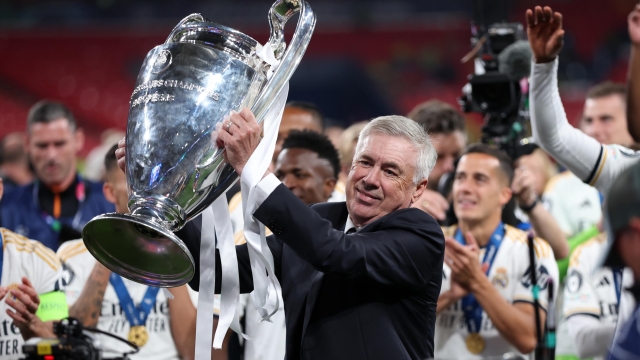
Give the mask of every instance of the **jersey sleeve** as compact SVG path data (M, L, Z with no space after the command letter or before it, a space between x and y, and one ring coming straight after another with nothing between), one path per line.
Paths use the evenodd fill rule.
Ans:
M627 158L618 157L615 161L610 161L615 152L608 146L603 147L599 142L569 124L561 100L558 88L557 79L558 59L553 62L541 64L532 64L530 83L530 101L532 132L536 143L540 146L560 163L585 182L594 186L605 195L613 179L631 164L637 162L636 153L628 149L625 150Z
M559 283L559 274L557 265L551 248L545 240L535 238L534 243L536 278L539 289L539 304L546 312L549 301L549 293L553 286L553 301L557 298L557 294ZM531 267L528 260L528 246L524 243L520 254L526 255L523 265L519 269L519 280L515 287L513 297L513 303L522 302L533 303L533 294L531 274ZM552 279L552 283L548 280Z
M42 294L54 291L60 290L60 282L62 271L62 267L54 252L38 242L32 240L34 244L33 248L32 263L31 265L32 273L29 279L38 294Z
M78 242L72 241L64 243L58 250L57 255L61 262L63 268L61 281L62 289L66 295L68 305L71 306L78 300L86 282L95 265L95 261L92 256L88 253L81 240Z
M598 296L591 281L592 265L590 260L585 251L588 242L576 248L571 257L564 289L563 314L567 318L577 314L589 315L600 318L600 309Z
M640 152L629 149L619 145L605 145L601 147L598 160L594 165L589 175L584 181L590 185L595 187L605 194L612 184L615 179L628 168L640 160Z

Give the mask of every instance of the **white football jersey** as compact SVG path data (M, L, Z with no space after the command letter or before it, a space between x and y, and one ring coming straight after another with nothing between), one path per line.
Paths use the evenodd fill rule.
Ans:
M567 317L585 315L598 318L601 324L616 325L619 312L619 306L613 273L610 268L600 268L599 264L606 247L606 234L601 234L596 237L577 247L572 254L565 284L564 293L563 315ZM633 295L624 289L632 286L634 282L633 272L626 267L623 272L622 282L621 299L630 303L635 303Z
M169 308L169 303L163 292L159 291L156 298L156 302L150 312L146 321L146 328L149 335L147 343L141 347L139 352L129 357L134 360L153 359L179 359L179 355L174 342L170 327ZM87 250L82 240L75 240L64 243L58 250L58 255L63 265L63 285L70 308L78 299L84 286L93 270L96 260ZM130 327L113 286L109 283L106 289L98 322L97 328L123 338L127 339ZM104 356L109 357L119 356L123 353L131 351L130 347L124 343L105 335L97 334L105 351ZM147 290L147 286L122 278L127 289L136 306L141 302Z
M22 283L22 277L28 278L38 294L44 294L58 289L58 284L62 271L61 266L53 251L36 241L28 239L5 228L0 228L0 237L2 241L3 253L2 275L0 281L0 285L4 287L11 286L16 286ZM21 359L25 357L22 352L23 340L18 328L13 324L13 320L6 314L7 309L11 309L3 299L0 303L0 360L7 360Z
M485 340L485 347L481 354L475 355L468 351L465 340L469 334L460 300L443 311L436 318L434 350L436 359L480 359L490 357L499 357L508 352L520 354L516 347L507 342L499 333L485 312L483 312L480 335ZM526 233L516 228L506 225L505 235L502 241L488 275L492 283L504 299L511 303L524 302L533 303L530 273L529 251ZM557 293L559 274L552 249L543 239L535 238L534 247L536 258L536 271L538 283L540 285L539 302L542 308L546 309L548 302L548 290L547 279L553 278L554 295ZM450 289L451 270L445 263L444 267L441 294ZM443 228L445 237L454 237L457 226ZM482 248L479 255L481 262L485 254Z
M547 209L567 236L570 237L578 234L600 221L602 214L600 195L598 191L593 187L585 183L568 170L553 177L548 183L545 189L543 197Z

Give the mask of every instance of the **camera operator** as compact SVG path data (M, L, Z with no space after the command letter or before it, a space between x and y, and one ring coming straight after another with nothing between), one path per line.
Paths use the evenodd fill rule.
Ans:
M66 317L66 304L63 293L59 292L59 281L62 270L60 263L52 251L36 241L25 238L4 228L0 228L0 239L2 243L0 250L0 317L0 359L5 360L21 359L23 341L32 337L47 336L53 336L51 324L40 321L39 317L46 321L60 319ZM0 200L3 193L3 184L0 178Z
M485 144L474 144L467 150L458 163L454 177L453 190L453 205L459 225L443 228L446 239L445 262L441 293L438 300L435 345L435 358L460 359L469 359L503 355L508 352L526 354L533 351L537 341L534 309L530 276L531 270L526 232L501 222L502 209L512 196L511 183L514 176L514 169L510 158L503 152ZM540 299L548 299L548 279L553 278L553 286L557 291L558 273L552 249L544 240L535 239L536 272L541 292ZM545 321L547 304L542 300L540 314L541 327Z
M451 106L439 100L431 100L416 106L407 116L421 125L431 138L438 155L435 166L429 177L428 187L414 205L430 214L441 223L445 221L449 207L449 201L445 198L449 195L438 190L443 175L453 172L455 167L455 162L466 147L467 141L465 130L464 116L457 110Z
M159 289L142 285L124 278L110 271L96 260L87 250L81 239L65 242L58 251L58 255L64 265L64 287L70 307L69 315L78 319L87 327L96 327L101 330L126 338L140 347L140 352L130 355L131 359L192 359L194 355L195 327L196 310L189 295L186 285L171 289L174 299L169 301ZM115 155L116 145L105 155L106 181L103 188L105 199L115 204L117 212L128 213L128 195L125 175L118 167ZM103 335L98 335L104 348L124 353L129 349L126 344Z

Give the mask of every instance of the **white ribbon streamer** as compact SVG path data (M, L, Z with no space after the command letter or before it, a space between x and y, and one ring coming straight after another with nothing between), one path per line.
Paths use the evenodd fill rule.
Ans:
M241 177L241 189L243 204L244 220L244 233L248 246L254 286L254 290L251 294L254 304L264 320L270 321L270 317L278 310L279 303L277 293L280 289L280 284L275 275L273 257L266 241L264 225L254 219L253 214L257 208L255 188L263 177L272 159L277 139L277 135L289 88L287 83L265 116L264 125L264 137L246 164Z
M219 316L218 325L214 336L213 347L217 349L221 348L226 332L230 328L247 339L249 338L242 332L239 321L239 313L238 309L240 290L238 265L231 219L226 196L221 195L212 205L215 222L215 229L220 255L222 275L221 280L220 315Z
M215 233L211 227L215 220L212 208L210 206L202 212L201 244L200 249L200 277L196 325L195 359L211 359L211 342L213 331L213 316L215 289L215 250L216 246Z
M221 295L219 319L213 342L213 348L221 348L226 333L229 328L240 334L238 302L240 286L237 259L231 221L225 196L221 195L202 214L200 269L200 289L197 314L195 359L209 359L211 355L211 339L213 332L213 304L215 289L215 259L216 237L221 259ZM267 320L278 310L279 303L277 293L281 291L279 283L274 272L274 261L266 240L264 226L255 220L252 215L257 206L253 189L262 178L272 160L280 122L288 94L288 82L264 117L264 137L245 166L241 180L241 185L245 218L245 231L253 276L254 290L252 298L262 317ZM242 334L244 338L251 340L246 335Z

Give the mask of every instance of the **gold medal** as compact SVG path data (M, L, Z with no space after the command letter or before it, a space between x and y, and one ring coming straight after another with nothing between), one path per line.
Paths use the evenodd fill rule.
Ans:
M478 334L480 333L470 333L465 340L467 348L471 353L476 355L482 353L485 347L485 342L483 338Z
M147 343L148 339L148 333L145 327L140 325L138 326L132 326L130 329L128 336L128 340L139 347L143 346Z

